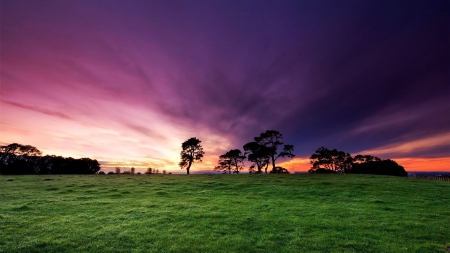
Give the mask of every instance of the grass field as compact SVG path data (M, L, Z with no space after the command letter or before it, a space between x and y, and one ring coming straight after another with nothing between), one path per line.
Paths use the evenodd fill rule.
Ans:
M335 252L449 252L450 244L450 183L427 180L364 175L149 175L47 175L43 176L0 176L0 252Z

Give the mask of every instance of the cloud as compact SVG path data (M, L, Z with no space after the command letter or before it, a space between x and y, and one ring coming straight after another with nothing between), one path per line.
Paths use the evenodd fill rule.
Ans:
M48 109L35 106L26 105L15 102L9 101L1 101L1 103L7 104L13 106L24 109L28 110L33 111L47 115L57 117L63 119L69 120L73 120L71 117L63 113Z
M419 153L429 149L438 148L443 147L447 152L445 153L449 154L450 146L450 133L445 133L437 135L406 142L395 143L380 147L368 150L358 152L362 154L367 154L379 156L385 155L394 156L402 156L407 157L412 154L419 152Z
M66 149L73 153L110 159L144 160L147 155L177 162L181 142L195 135L201 139L207 152L204 163L195 168L213 168L219 155L232 148L239 148L267 129L276 129L283 133L285 143L294 144L297 157L307 157L321 146L353 152L377 150L387 157L397 154L419 156L444 154L446 146L432 138L439 133L447 133L450 120L448 73L449 33L448 11L448 3L436 2L403 3L388 1L373 3L358 1L325 5L314 2L212 2L187 4L180 2L125 2L112 0L104 3L88 1L22 4L11 2L2 4L2 20L1 101L17 109L8 109L1 120L15 124L15 133L8 132L8 138L25 138L17 133L27 131L20 108L33 112L33 120L41 125L25 139L50 150ZM70 119L78 124L54 123L60 127L51 131L70 131L74 140L63 144L43 125L50 125L48 120L40 114L63 120ZM80 138L91 144L89 149L82 145L77 148L75 140ZM436 144L415 143L423 139ZM409 152L405 145L413 145Z

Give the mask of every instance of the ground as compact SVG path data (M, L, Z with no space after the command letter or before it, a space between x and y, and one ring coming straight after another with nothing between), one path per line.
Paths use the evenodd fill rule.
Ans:
M34 176L0 176L0 252L335 252L446 252L450 244L450 183L419 179L365 175L44 175Z

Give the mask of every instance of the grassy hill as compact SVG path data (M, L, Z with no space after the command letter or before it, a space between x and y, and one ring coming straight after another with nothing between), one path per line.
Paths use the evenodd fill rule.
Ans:
M0 252L447 252L450 245L450 183L417 179L364 175L153 175L49 175L45 176L0 176Z

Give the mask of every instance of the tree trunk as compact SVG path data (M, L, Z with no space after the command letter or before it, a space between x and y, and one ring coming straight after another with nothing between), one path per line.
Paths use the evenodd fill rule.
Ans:
M259 166L259 164L256 164L258 165L258 174L262 174L262 168L263 167Z
M190 159L187 169L186 167L187 172L188 176L190 173L190 168L192 164L192 162Z
M275 169L275 159L273 154L272 156L272 164L273 168L272 166L272 172L275 173L276 172Z

